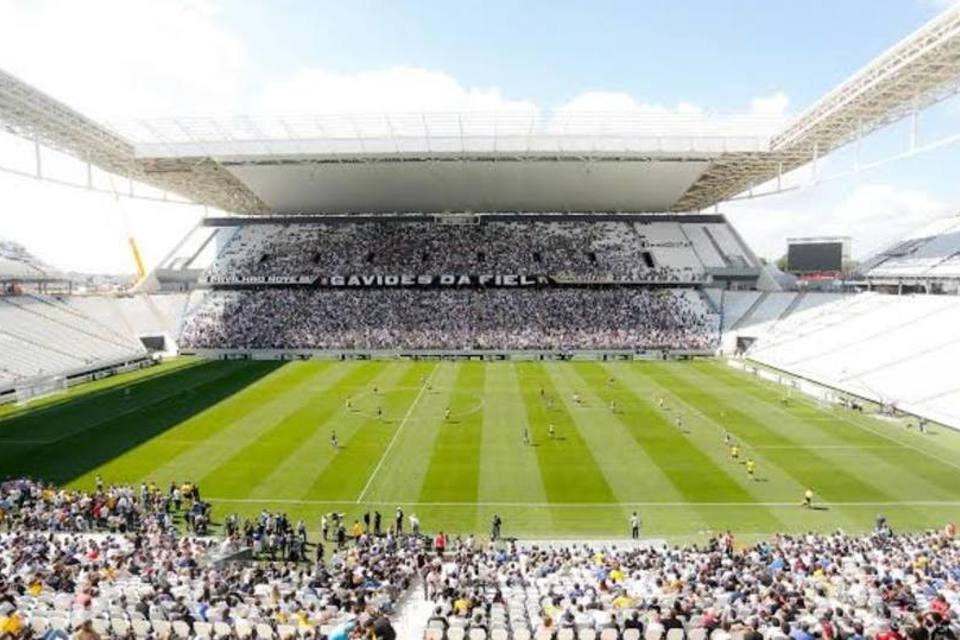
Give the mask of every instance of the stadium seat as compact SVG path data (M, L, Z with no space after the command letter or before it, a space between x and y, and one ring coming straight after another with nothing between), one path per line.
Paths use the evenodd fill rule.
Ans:
M154 631L159 638L170 638L172 633L172 626L169 621L159 620L150 621Z

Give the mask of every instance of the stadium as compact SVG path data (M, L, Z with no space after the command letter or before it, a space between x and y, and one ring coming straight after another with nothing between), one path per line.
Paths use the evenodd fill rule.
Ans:
M47 180L41 158L46 149L83 163L87 190L98 190L96 174L134 183L212 211L148 270L131 238L139 273L134 286L115 292L77 291L69 276L12 241L0 246L0 638L361 638L622 640L948 639L960 632L960 547L954 538L960 500L960 296L960 217L939 219L848 269L849 237L791 237L785 271L758 256L722 208L765 187L780 193L792 175L952 97L960 86L960 6L953 4L792 118L694 113L468 112L329 114L276 117L163 117L103 123L0 69L0 130L37 150L24 179Z

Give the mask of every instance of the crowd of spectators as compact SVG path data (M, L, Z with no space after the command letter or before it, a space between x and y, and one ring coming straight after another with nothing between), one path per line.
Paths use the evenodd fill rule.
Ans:
M761 640L953 640L957 637L960 600L960 544L941 532L898 536L881 529L868 536L830 535L781 535L744 549L737 548L731 535L715 537L705 546L620 548L570 544L551 546L462 547L424 569L426 593L437 605L428 623L427 638L449 637L450 628L504 629L509 637L564 638L584 637L617 638L695 638Z
M631 288L419 289L338 290L267 289L249 291L212 291L186 321L181 338L182 348L290 349L536 349L555 350L594 349L649 349L704 350L712 348L717 338L717 317L694 290L651 290Z
M574 637L732 640L957 640L960 599L960 546L950 531L895 535L883 523L870 535L825 534L779 535L749 546L739 546L728 533L698 546L491 543L439 534L432 546L428 535L402 535L354 523L348 544L341 541L328 557L273 559L247 555L258 537L280 534L307 539L304 526L292 527L283 514L266 513L241 527L233 516L225 520L221 537L198 536L179 526L201 501L198 488L102 487L91 493L63 490L25 478L0 483L0 637L15 639L45 636L46 640L118 638L394 638L398 605L421 594L429 609L406 607L403 616L416 615L427 639L467 637L564 639Z
M570 222L498 221L470 224L389 221L352 223L248 224L236 232L207 275L212 279L279 276L287 277L306 276L393 275L404 273L446 273L543 274L571 281L629 281L696 282L703 280L703 269L689 241L680 234L678 224L673 223L676 232L661 239L647 236L651 227L624 221ZM654 258L662 241L673 252L684 249L685 262L676 264Z
M98 488L94 493L60 489L23 478L0 483L0 638L46 637L52 640L75 636L90 640L100 637L220 637L273 637L276 633L310 637L395 639L389 619L399 598L409 589L426 557L424 541L416 537L358 535L349 546L336 549L324 562L321 544L315 562L302 556L294 561L271 561L261 558L236 559L256 536L275 537L285 516L260 517L255 525L225 526L223 538L197 536L188 516L200 502L199 493L183 494L173 485L168 493L151 486Z

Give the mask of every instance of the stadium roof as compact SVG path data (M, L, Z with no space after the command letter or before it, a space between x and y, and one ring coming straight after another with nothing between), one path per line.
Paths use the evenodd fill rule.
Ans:
M708 208L825 155L839 147L957 92L960 82L960 6L953 6L874 60L789 123L751 116L711 116L700 114L633 114L539 113L366 115L275 118L186 118L133 121L111 125L99 124L8 74L0 72L0 127L70 154L103 169L230 212L250 214L397 211L479 210L494 211L693 211Z

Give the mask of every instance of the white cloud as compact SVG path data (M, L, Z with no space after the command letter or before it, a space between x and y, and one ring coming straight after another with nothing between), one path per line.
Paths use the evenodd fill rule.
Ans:
M789 106L789 99L781 90L768 96L754 97L750 103L750 109L753 114L782 116L786 113Z
M853 255L860 260L933 220L951 214L951 206L922 191L902 189L886 184L866 184L857 187L841 200L829 203L807 189L784 196L775 196L731 202L723 206L723 211L758 255L775 260L786 252L786 237L832 235L851 236L853 240Z
M236 103L246 54L241 38L218 25L219 3L213 0L85 0L79 3L68 0L0 0L0 57L6 70L92 117L103 119L121 115L167 115L230 111Z
M599 113L609 112L650 114L673 113L696 114L702 113L702 109L688 102L680 102L673 108L665 106L661 104L640 102L627 93L621 92L599 91L590 91L579 94L556 109L558 113L588 112Z
M355 113L397 113L495 111L537 112L537 106L531 101L506 99L496 87L481 88L463 86L454 78L446 73L408 66L398 66L386 69L351 73L343 73L317 68L301 69L288 78L266 86L255 104L258 113L269 114L301 113L320 114Z

